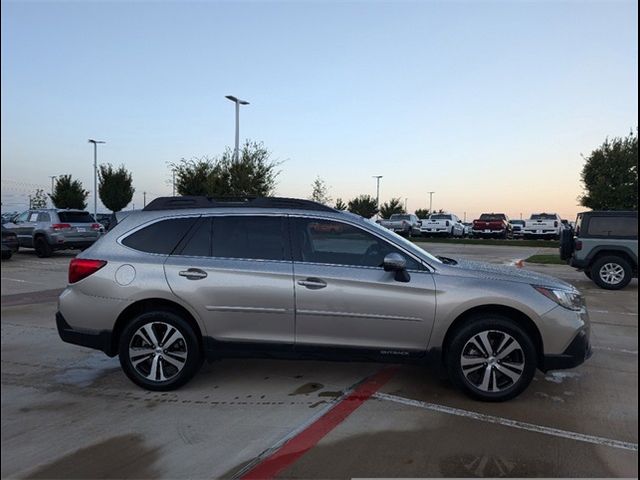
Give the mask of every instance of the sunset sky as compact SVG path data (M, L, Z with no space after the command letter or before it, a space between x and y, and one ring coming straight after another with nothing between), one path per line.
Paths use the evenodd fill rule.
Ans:
M579 178L583 157L610 136L625 136L638 125L638 14L636 1L506 2L206 2L2 2L1 163L3 212L27 208L27 195L39 187L50 191L50 175L71 174L93 190L91 137L108 142L99 149L99 161L124 165L133 172L136 208L141 207L145 190L148 199L171 193L169 163L184 158L218 155L234 141L234 106L224 96L234 94L252 103L241 110L241 137L262 141L281 164L277 195L308 198L316 175L326 180L332 197L347 200L361 193L375 195L375 175L383 175L380 199L407 198L410 210L428 206L428 191L434 191L434 206L471 219L484 211L503 211L515 218L539 211L553 211L573 220L578 210Z

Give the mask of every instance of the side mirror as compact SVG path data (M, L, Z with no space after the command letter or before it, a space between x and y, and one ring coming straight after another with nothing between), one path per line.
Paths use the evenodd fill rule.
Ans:
M404 257L398 253L393 252L388 254L384 257L383 266L384 270L388 272L404 270L406 269L406 261Z
M406 259L401 255L395 252L387 254L384 258L383 263L383 267L385 271L390 272L395 272L395 277L394 277L396 281L405 282L405 283L410 281L410 276L406 269Z

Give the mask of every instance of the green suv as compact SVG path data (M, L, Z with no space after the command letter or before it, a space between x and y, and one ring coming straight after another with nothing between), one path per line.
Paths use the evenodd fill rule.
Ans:
M578 214L575 229L563 229L561 237L560 256L572 266L582 271L600 287L604 289L615 290L621 289L627 286L633 278L637 278L638 264L638 211L590 211Z

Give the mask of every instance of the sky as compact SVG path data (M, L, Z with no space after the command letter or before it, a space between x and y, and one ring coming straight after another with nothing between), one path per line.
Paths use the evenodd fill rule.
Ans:
M450 211L469 221L483 212L505 212L513 218L550 210L572 220L583 208L578 205L582 159L608 137L625 136L638 125L638 10L636 1L442 1L385 2L377 1L219 2L13 1L1 3L1 178L3 211L26 209L27 195L40 187L50 192L51 175L71 174L93 192L93 151L88 138L107 141L99 147L99 163L124 164L132 173L136 192L130 208L141 208L143 200L171 194L169 163L185 158L219 155L235 141L234 105L224 97L232 94L250 102L240 112L240 137L264 142L273 159L281 162L276 193L281 196L308 198L317 175L326 181L331 198L347 200L361 194L376 195L376 175L381 175L380 202L400 196L411 211L429 206L429 191L433 191L433 208Z

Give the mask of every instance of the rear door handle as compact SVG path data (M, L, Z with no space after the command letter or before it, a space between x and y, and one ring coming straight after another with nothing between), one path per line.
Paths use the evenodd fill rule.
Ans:
M307 279L297 281L298 285L303 286L309 289L321 289L326 287L327 283L323 280L316 278L305 278Z
M207 277L207 273L205 271L195 268L191 268L185 271L181 271L180 270L179 275L186 278L190 280L196 280L203 279Z

